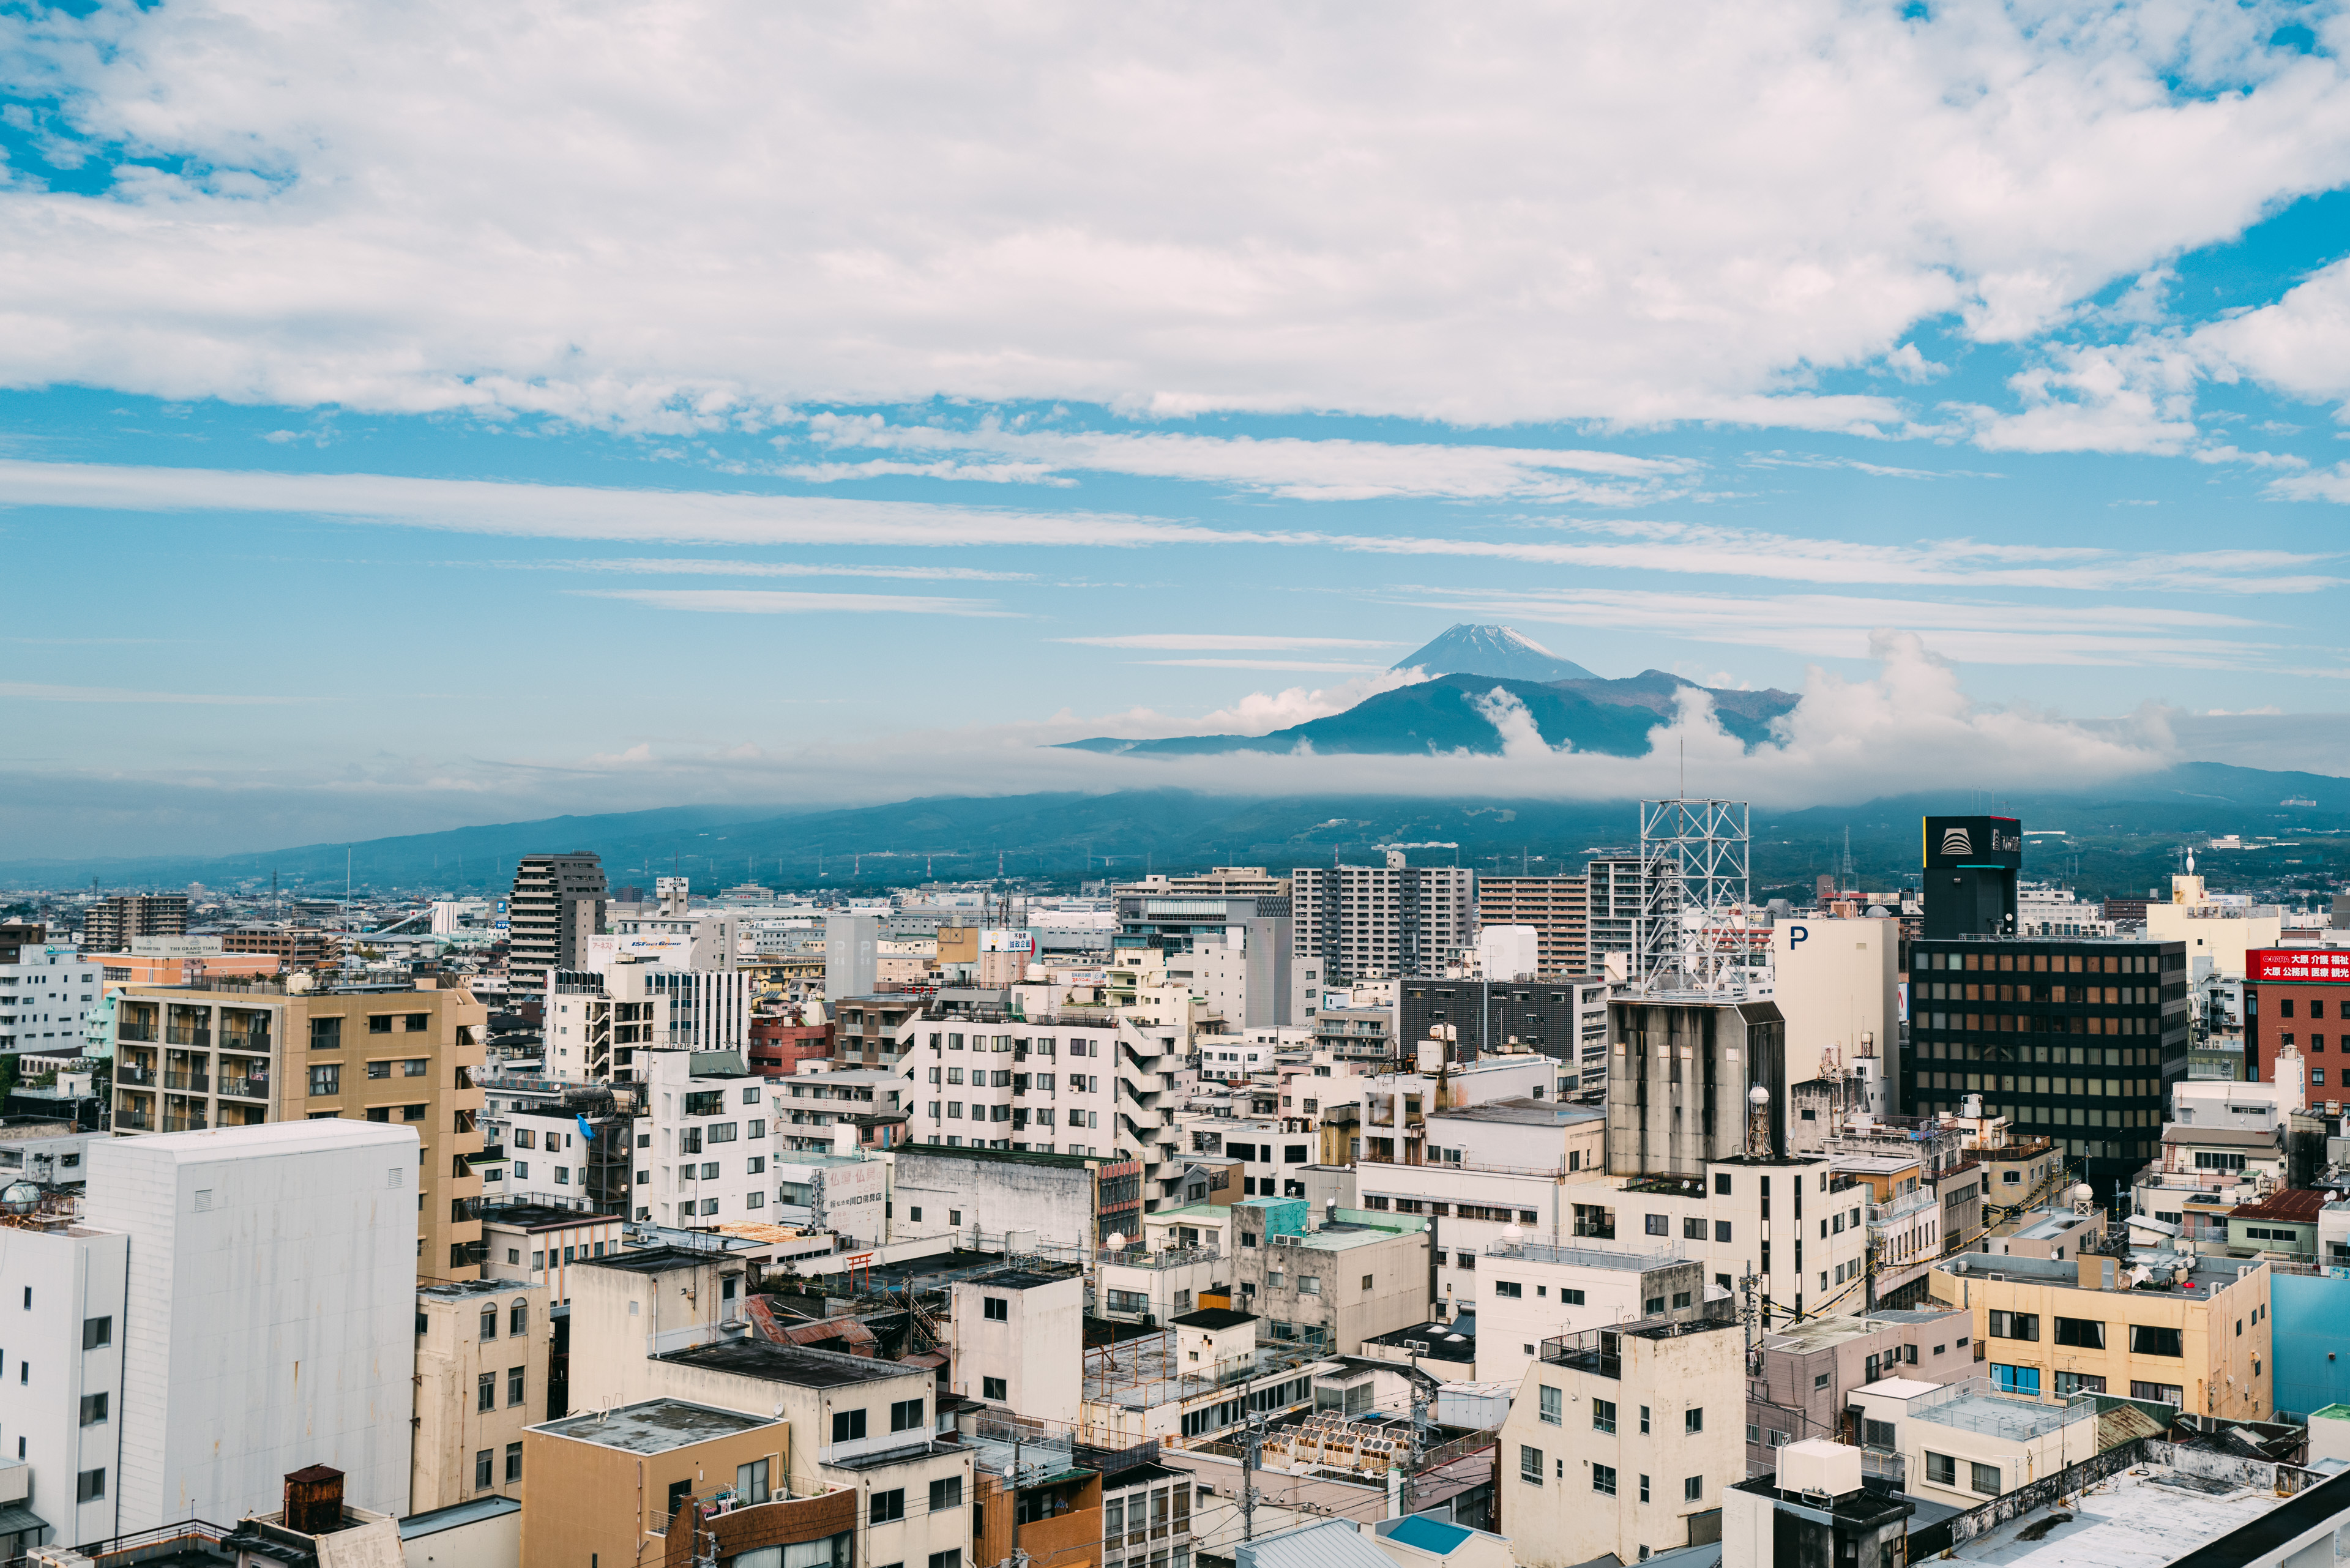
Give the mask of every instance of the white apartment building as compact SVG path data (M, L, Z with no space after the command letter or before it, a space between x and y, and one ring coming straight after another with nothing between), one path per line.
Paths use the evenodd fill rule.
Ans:
M1299 867L1291 873L1294 962L1320 961L1327 983L1394 978L1409 973L1437 973L1449 956L1473 943L1478 928L1474 870L1467 867L1409 867L1401 850L1388 850L1380 867Z
M2201 877L2191 874L2173 876L2170 901L2147 905L2146 937L2154 941L2182 940L2191 967L2197 959L2209 959L2221 978L2240 981L2245 976L2248 950L2278 946L2283 928L2283 910L2280 905L2253 905L2247 897L2210 894Z
M798 1072L774 1080L768 1096L773 1106L771 1132L778 1159L798 1155L853 1155L859 1151L860 1117L913 1114L904 1069L830 1067L821 1058L800 1062Z
M1723 1490L1744 1477L1745 1361L1740 1324L1733 1316L1675 1321L1656 1319L1586 1330L1542 1346L1519 1389L1501 1434L1498 1529L1509 1536L1516 1561L1529 1568L1565 1568L1609 1554L1627 1564L1691 1543L1698 1518L1721 1509Z
M1317 1162L1319 1139L1312 1118L1298 1116L1234 1116L1183 1113L1177 1116L1176 1130L1182 1136L1184 1151L1190 1155L1239 1162L1242 1197L1305 1197L1304 1168Z
M1278 1047L1236 1035L1201 1035L1198 1037L1201 1077L1204 1080L1232 1082L1245 1080L1256 1073L1271 1070Z
M1703 1177L1613 1178L1569 1194L1572 1240L1576 1245L1597 1241L1637 1247L1670 1242L1704 1263L1708 1283L1731 1292L1752 1272L1766 1328L1809 1314L1821 1316L1856 1314L1865 1305L1869 1190L1832 1171L1825 1156L1784 1159L1750 1158L1710 1162Z
M1356 1168L1360 1208L1429 1216L1435 1220L1438 1316L1474 1311L1485 1298L1479 1258L1502 1243L1506 1230L1555 1244L1572 1235L1571 1197L1589 1183L1604 1181L1605 1114L1596 1108L1523 1096L1426 1113L1422 1163L1412 1165L1364 1160Z
M728 1053L712 1054L736 1070L696 1076L694 1065L711 1062L705 1054L665 1051L645 1054L647 1114L635 1119L632 1207L636 1220L685 1227L767 1220L774 1191L771 1085L740 1068L740 1058Z
M1506 1098L1555 1098L1559 1075L1557 1062L1544 1054L1496 1054L1445 1073L1440 1101L1436 1074L1413 1072L1367 1076L1357 1080L1358 1127L1364 1161L1404 1165L1425 1163L1426 1116L1434 1110L1471 1106Z
M953 1393L983 1402L1000 1411L1059 1425L1073 1425L1081 1419L1087 1283L1080 1272L1045 1272L1009 1265L951 1285L950 1326Z
M62 1214L53 1222L9 1231L0 1252L0 1302L5 1304L8 1324L0 1378L0 1494L27 1502L49 1528L51 1542L98 1541L120 1533L120 1452L130 1422L147 1419L144 1410L125 1410L122 1349L130 1334L129 1236L122 1231L92 1227ZM169 1302L142 1302L142 1312L168 1314Z
M1556 1246L1526 1241L1495 1245L1479 1261L1485 1284L1476 1323L1475 1381L1517 1384L1540 1355L1543 1342L1590 1329L1648 1318L1684 1320L1704 1313L1709 1291L1702 1265L1671 1244L1623 1248Z
M2081 900L2074 890L2042 883L2019 882L2017 892L2017 937L2085 936L2113 937L2116 932L2116 922L2105 919L2103 903Z
M656 905L652 909L614 909L609 915L610 934L589 945L590 953L642 953L661 955L661 961L681 970L724 971L735 969L742 944L743 916L737 911L690 909L690 878L677 877L656 879Z
M89 1038L88 1017L101 1002L102 968L94 958L85 959L74 943L50 943L19 949L16 963L0 963L0 1054L25 1053L76 1058L85 1054Z
M1097 1023L1083 1028L1022 1022L983 1023L948 1019L912 1019L902 1034L904 1095L913 1112L908 1133L913 1141L1045 1153L1107 1155L1118 1142L1117 1081L1121 1062L1136 1072L1133 1051L1118 1052L1119 1040L1139 1041L1142 1031L1128 1023Z
M411 1461L419 1138L412 1127L331 1118L107 1140L90 1149L85 1224L129 1235L122 1350L120 1476L109 1481L121 1533L192 1516L217 1521L276 1511L287 1472L317 1463L343 1470L348 1505L397 1515L408 1508Z
M604 954L602 970L551 971L546 995L544 1029L544 1075L562 1082L629 1082L641 1076L639 1051L662 1046L710 1050L739 1048L748 1041L753 981L745 971L680 969L641 952Z

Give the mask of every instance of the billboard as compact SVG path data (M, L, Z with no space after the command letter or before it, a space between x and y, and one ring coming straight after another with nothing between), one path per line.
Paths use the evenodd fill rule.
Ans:
M884 1232L883 1213L889 1166L879 1159L817 1167L811 1223L848 1235L879 1240Z
M2013 870L2021 868L2022 836L2019 819L1997 816L1928 816L1923 819L1922 865L1927 868L1993 867Z
M2246 953L2246 977L2251 981L2350 984L2350 950L2315 949L2254 949Z
M980 950L983 953L1034 953L1035 944L1034 932L1025 929L987 929L981 933Z

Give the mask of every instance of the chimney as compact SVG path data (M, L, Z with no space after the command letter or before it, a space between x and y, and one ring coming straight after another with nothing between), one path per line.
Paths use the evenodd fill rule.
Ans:
M330 1467L317 1464L286 1475L283 1524L291 1531L312 1537L338 1532L343 1525L344 1472Z

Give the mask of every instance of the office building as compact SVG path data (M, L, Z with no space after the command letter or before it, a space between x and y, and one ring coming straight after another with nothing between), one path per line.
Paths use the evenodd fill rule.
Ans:
M1742 1445L1744 1359L1740 1324L1723 1302L1719 1314L1683 1318L1654 1316L1543 1339L1501 1430L1499 1528L1525 1568L1567 1568L1611 1554L1626 1564L1719 1538L1724 1489L1745 1472Z
M1401 850L1388 850L1382 867L1299 867L1291 873L1291 915L1296 959L1319 962L1325 984L1335 986L1416 973L1441 973L1447 960L1473 941L1477 929L1476 873L1461 867L1410 867Z
M1638 925L1648 895L1650 876L1658 874L1663 863L1648 867L1637 854L1621 854L1595 858L1586 863L1584 877L1586 888L1585 932L1586 950L1579 972L1614 978L1627 976L1638 942Z
M2276 1081L2281 1058L2297 1056L2307 1079L2303 1103L2350 1100L2344 1085L2350 1080L2350 951L2335 948L2252 949L2244 955L2243 1014L2244 1072L2249 1082Z
M190 900L186 894L112 895L88 906L84 912L80 946L90 952L129 951L133 938L185 935Z
M1123 894L1117 902L1118 927L1110 957L1114 963L1134 961L1139 949L1162 953L1168 975L1191 984L1232 1029L1267 1028L1292 1023L1294 947L1289 898L1269 895L1244 897L1189 893L1180 896Z
M2260 1421L2274 1417L2269 1267L2234 1258L2157 1252L2118 1257L2091 1253L2058 1258L1962 1254L1932 1270L1930 1288L1935 1303L1971 1312L1973 1334L1986 1355L1981 1366L1997 1391L2039 1398L2105 1394L2171 1405L2185 1412L2224 1419Z
M1407 977L1399 987L1400 1044L1408 1054L1448 1026L1460 1060L1467 1062L1510 1045L1523 1045L1554 1059L1582 1087L1604 1085L1607 1068L1607 984L1591 976L1559 973L1531 980Z
M524 1282L475 1280L423 1285L416 1293L415 1409L409 1512L423 1512L487 1496L520 1497L525 1428L548 1417L548 1379L553 1327L546 1288Z
M411 1262L416 1275L429 1279L473 1278L479 1266L481 1173L473 1167L484 1146L479 1124L486 1008L464 990L362 988L301 991L282 981L254 979L173 986L124 985L115 995L113 1129L119 1134L164 1134L336 1117L405 1127L421 1140Z
M116 1531L125 1534L190 1517L234 1520L276 1508L287 1473L320 1463L342 1471L351 1504L394 1515L407 1511L411 1464L418 1173L421 1168L417 1134L408 1127L331 1118L102 1141L91 1147L84 1224L129 1236L123 1348Z
M1809 1436L1838 1431L1856 1389L1895 1376L1934 1386L1975 1376L1970 1314L1961 1309L1930 1306L1924 1310L1897 1310L1799 1321L1762 1334L1752 1354L1746 1404L1748 1474L1768 1474L1783 1449Z
M40 923L12 920L0 920L0 964L13 964L18 962L23 950L27 947L39 947L47 941L47 927Z
M543 1028L544 1072L548 1078L567 1082L627 1083L643 1077L643 1057L653 1049L681 1049L702 1052L737 1049L747 1044L752 1020L753 976L741 970L699 970L675 967L643 954L606 956L602 969L555 970L548 977Z
M1685 1321L1709 1315L1709 1286L1703 1262L1683 1257L1669 1240L1654 1242L1645 1250L1634 1240L1622 1250L1605 1246L1556 1246L1535 1241L1494 1243L1480 1261L1481 1283L1472 1345L1476 1382L1518 1385L1534 1364L1544 1339L1644 1318Z
M1905 1115L1958 1114L1976 1096L1986 1116L2003 1118L2022 1139L2047 1138L2086 1163L2087 1179L2106 1192L2156 1155L2171 1085L2186 1075L2189 1038L2186 955L2181 942L2099 939L1928 940L1911 948L1910 1029L1900 1076Z
M607 904L607 884L599 858L588 851L525 856L518 862L508 903L509 918L507 968L511 992L525 998L545 992L552 971L577 971L587 966L588 940L600 930Z
M1545 975L1590 973L1588 950L1589 877L1582 875L1568 876L1515 877L1482 875L1476 885L1479 926L1523 926L1532 928L1537 936L1537 973Z
M2020 820L1997 816L1928 816L1922 825L1924 935L1929 940L2016 935L2022 837Z
M824 940L824 994L827 1003L836 1003L845 998L868 996L873 992L878 983L879 948L883 935L881 919L871 914L835 914L826 917Z
M224 952L243 955L264 955L276 959L282 968L293 969L316 969L338 963L343 953L343 937L317 927L281 923L241 925L224 934L221 940Z

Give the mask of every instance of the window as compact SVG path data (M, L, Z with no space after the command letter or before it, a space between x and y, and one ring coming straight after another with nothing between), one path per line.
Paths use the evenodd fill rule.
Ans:
M2040 1394L2040 1367L1991 1363L1990 1368L1995 1386L2001 1392L2024 1395L2035 1397Z
M2133 1324L2130 1334L2130 1350L2131 1354L2170 1357L2183 1357L2182 1337L2180 1329Z
M477 1411L491 1411L496 1407L496 1391L497 1376L494 1372L484 1372L477 1376Z
M1953 1457L1929 1451L1925 1455L1926 1480L1934 1484L1955 1487L1956 1483L1956 1461Z
M1615 1239L1614 1211L1596 1205L1575 1204L1572 1206L1575 1234L1580 1237L1607 1240Z
M1007 1380L1001 1377L983 1377L983 1397L991 1400L1003 1401L1008 1399Z
M1617 1471L1614 1467L1594 1463L1592 1469L1593 1480L1592 1490L1596 1492L1611 1496L1617 1493Z
M1697 1434L1702 1432L1704 1424L1703 1412L1701 1408L1692 1408L1685 1412L1684 1422L1685 1434Z
M109 1315L85 1319L83 1328L83 1349L86 1351L111 1345L111 1319Z
M1539 1418L1542 1423L1555 1426L1563 1425L1563 1398L1560 1389L1542 1385L1539 1388Z
M869 1494L868 1524L879 1524L900 1521L905 1517L904 1489L899 1488L884 1491L875 1491Z
M387 1060L369 1061L365 1065L365 1076L370 1080L384 1080L390 1076L391 1063Z
M1996 1497L2001 1494L2001 1472L1998 1467L1979 1463L1970 1463L1972 1490L1979 1495Z
M81 1397L79 1425L86 1427L106 1423L109 1418L109 1394L101 1392Z
M106 1495L106 1472L103 1467L79 1472L78 1477L77 1501L87 1502L103 1500Z
M494 1484L494 1450L485 1449L477 1451L475 1455L473 1483L475 1490L489 1490Z
M367 1022L369 1034L388 1034L392 1032L392 1016L389 1014L374 1014L369 1016Z
M983 1317L992 1321L1008 1321L1008 1298L983 1298Z
M1560 1300L1564 1304L1575 1305L1584 1305L1587 1302L1585 1290L1578 1288L1560 1287Z
M1686 1479L1684 1484L1684 1501L1700 1501L1703 1496L1703 1484L1701 1476L1692 1476Z
M1617 1428L1617 1406L1613 1401L1596 1399L1592 1403L1593 1420L1592 1424L1595 1430L1605 1433L1614 1433Z
M1643 1404L1639 1408L1639 1430L1641 1435L1648 1435L1650 1431L1650 1407Z
M328 1050L339 1048L341 1018L338 1017L313 1017L310 1022L310 1049L315 1050Z
M509 1369L507 1376L506 1402L509 1408L524 1404L526 1373L526 1367L515 1366Z
M2060 1397L2069 1397L2077 1393L2106 1393L2107 1382L2103 1376L2063 1371L2054 1374L2054 1391Z
M2105 1346L2105 1324L2101 1321L2058 1316L2054 1320L2054 1343L2059 1345L2102 1350Z
M1862 1423L1864 1444L1866 1448L1889 1450L1896 1447L1896 1428L1894 1423L1865 1417Z
M924 1400L919 1397L908 1400L893 1402L890 1407L891 1418L891 1428L893 1432L919 1428L924 1424Z
M1544 1462L1544 1449L1522 1445L1520 1451L1521 1463L1520 1473L1522 1481L1535 1486L1543 1485Z
M933 1552L929 1555L927 1568L962 1568L962 1552L960 1548L951 1548L944 1551Z
M929 1510L934 1512L961 1506L962 1501L962 1479L959 1475L931 1481L929 1495Z
M1494 1290L1497 1296L1514 1299L1523 1298L1523 1287L1521 1283L1513 1282L1495 1282Z
M527 1298L516 1298L511 1304L508 1318L508 1332L511 1336L523 1336L527 1331L529 1313ZM519 1259L517 1250L509 1250L508 1262L517 1262Z
M863 1438L866 1435L867 1422L867 1411L860 1409L833 1412L831 1441L837 1444Z
M2016 1313L1993 1309L1988 1313L1990 1337L2037 1342L2039 1336L2038 1314Z
M1643 1309L1644 1314L1652 1316L1664 1313L1666 1305L1666 1298L1662 1296L1644 1299Z
M1645 1217L1645 1234L1658 1236L1667 1236L1670 1234L1669 1216L1659 1214L1649 1214Z
M2183 1389L2179 1386L2134 1380L2131 1384L2130 1397L2183 1407Z
M1831 1375L1825 1372L1815 1375L1814 1385L1814 1390L1825 1389L1829 1386Z
M507 1483L516 1483L522 1480L523 1444L518 1441L505 1445L504 1455L504 1479Z
M339 1064L311 1064L308 1074L308 1090L310 1097L325 1097L337 1096L339 1092Z
M498 1336L499 1314L494 1303L482 1308L479 1322L479 1338L485 1342L494 1341Z

